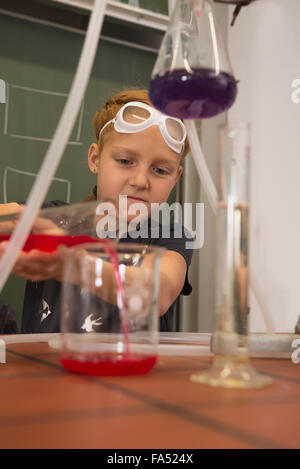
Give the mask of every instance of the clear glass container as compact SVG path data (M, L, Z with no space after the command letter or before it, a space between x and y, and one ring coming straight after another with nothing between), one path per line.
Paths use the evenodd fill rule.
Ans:
M225 111L232 106L237 94L237 84L234 77L228 54L220 33L213 10L212 0L177 0L167 31L165 35L152 73L152 77L149 88L149 96L154 106L166 114L183 119L200 119L212 117Z
M230 128L226 127L221 130L221 147L219 165L217 220L217 253L215 330L213 336L213 346L214 358L212 368L204 372L192 375L192 381L217 386L235 388L258 388L266 386L272 382L270 377L259 374L251 365L248 352L248 278L249 264L248 260L249 244L249 163L250 159L249 144L249 129L247 124L243 123L235 127Z
M106 242L76 246L65 251L63 281L61 326L62 340L61 363L68 371L93 375L121 375L142 374L148 372L156 363L158 339L160 261L165 249L130 243L114 243Z
M100 238L104 238L117 239L116 220L109 220L107 214L105 218L108 222L106 226L110 226L115 229L103 231L99 229L100 223L103 219L105 204L110 203L113 210L115 207L112 201L96 201L82 202L76 204L57 206L41 209L38 213L31 231L23 247L24 252L28 252L34 249L49 253L55 252L60 244L69 247L79 244L94 242L98 242ZM21 211L0 216L0 242L10 240L11 235L19 221ZM116 214L116 209L111 211ZM103 208L100 211L101 203Z

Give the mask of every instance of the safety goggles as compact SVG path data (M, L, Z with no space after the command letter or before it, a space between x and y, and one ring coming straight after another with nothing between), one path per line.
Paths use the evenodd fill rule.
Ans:
M113 123L116 131L120 133L134 133L142 131L154 125L158 125L162 136L169 147L175 152L180 154L183 150L186 137L186 130L184 125L180 119L174 118L163 114L159 111L146 104L137 101L133 101L125 104L118 112L115 118L106 123L99 132L99 138L104 130L109 124Z

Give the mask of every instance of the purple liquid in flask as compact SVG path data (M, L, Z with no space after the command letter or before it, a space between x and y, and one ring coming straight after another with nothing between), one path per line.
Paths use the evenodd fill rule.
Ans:
M149 94L151 101L155 107L164 113L171 116L183 119L200 119L212 117L221 113L230 108L236 99L237 93L237 84L233 76L227 73L221 71L218 75L214 69L199 68L193 70L193 73L189 73L184 69L176 69L171 72L168 71L162 75L157 75L152 79L149 89Z

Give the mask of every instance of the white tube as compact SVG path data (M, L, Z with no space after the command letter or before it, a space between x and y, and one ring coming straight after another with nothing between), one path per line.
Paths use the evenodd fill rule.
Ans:
M68 98L54 136L40 170L39 174L34 183L29 196L25 210L22 215L20 220L13 233L9 244L0 262L0 293L3 287L31 229L39 209L46 195L52 179L60 162L66 143L70 135L82 101L84 93L86 89L98 44L101 29L103 21L106 4L106 0L95 0L94 5L76 73Z
M216 215L217 201L217 191L208 169L198 136L198 133L194 121L190 120L185 120L184 123L186 127L190 147L192 155L198 174L200 180L207 195L211 208ZM274 333L275 331L274 325L270 314L267 308L267 305L261 288L252 271L252 274L249 279L249 286L260 307L263 318L265 323L266 329L268 333Z
M197 130L194 121L190 120L185 120L184 122L187 132L188 139L193 159L201 182L206 193L211 207L214 213L216 213L217 201L217 193L216 189L205 160L199 140Z

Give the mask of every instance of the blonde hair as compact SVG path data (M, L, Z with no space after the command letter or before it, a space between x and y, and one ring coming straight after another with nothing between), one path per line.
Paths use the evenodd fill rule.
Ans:
M136 89L130 90L122 91L112 96L105 104L101 110L97 111L94 117L93 121L94 131L98 146L99 146L99 133L105 124L115 117L118 111L127 103L131 101L137 101L142 102L148 105L153 106L149 98L148 91L145 89ZM101 139L110 131L112 130L112 124L109 124L104 130L101 135ZM185 157L189 150L189 146L186 138L185 147L183 153L181 156L181 160Z
M139 101L152 106L151 102L148 95L148 91L144 89L133 89L119 92L108 99L103 108L96 112L94 116L93 121L94 132L98 146L99 150L99 133L103 126L108 122L115 117L118 111L127 103L131 101ZM186 138L185 146L184 150L180 158L180 163L189 151L188 141ZM107 126L104 130L101 135L101 140L106 136L108 132L112 130L112 124ZM90 201L96 199L96 195L93 194L84 199L84 201Z

